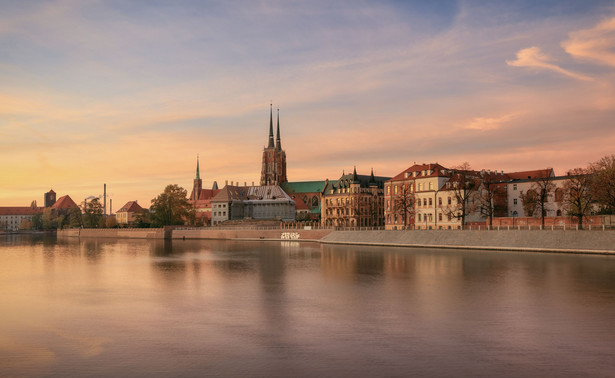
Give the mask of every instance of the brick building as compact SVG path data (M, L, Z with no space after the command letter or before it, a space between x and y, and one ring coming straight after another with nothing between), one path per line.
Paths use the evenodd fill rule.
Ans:
M389 177L378 177L373 175L373 169L370 175L357 175L355 168L352 174L343 174L337 181L327 182L322 194L321 209L321 225L327 227L379 227L384 226L384 182L390 179Z

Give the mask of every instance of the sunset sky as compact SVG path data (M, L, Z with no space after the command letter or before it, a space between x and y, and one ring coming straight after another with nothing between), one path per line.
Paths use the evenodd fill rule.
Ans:
M615 152L615 1L189 1L108 1L104 0L40 1L2 0L0 8L0 206L28 206L33 199L43 204L43 193L53 188L59 195L69 194L79 204L86 196L102 194L105 182L115 210L131 199L145 206L169 184L179 184L190 192L198 153L204 188L209 188L215 179L221 187L225 181L259 182L262 150L267 142L270 102L280 107L281 132L290 181L335 179L356 165L358 173L392 176L415 163L436 162L449 167L468 161L473 168L511 171L553 167L559 175Z

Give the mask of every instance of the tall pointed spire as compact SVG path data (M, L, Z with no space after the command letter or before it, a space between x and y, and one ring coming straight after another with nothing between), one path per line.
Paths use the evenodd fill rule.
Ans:
M373 167L371 170L370 180L369 183L375 183L376 181L374 176Z
M357 182L358 181L358 177L356 171L356 166L354 166L353 175L353 182Z
M196 175L196 179L199 180L200 180L199 163L199 156L197 153L197 160Z
M274 145L273 131L272 112L272 104L270 104L270 124L269 137L268 148L272 148L276 147Z
M277 150L281 150L281 141L280 134L279 115L279 107L277 110L277 133L276 144L276 148Z

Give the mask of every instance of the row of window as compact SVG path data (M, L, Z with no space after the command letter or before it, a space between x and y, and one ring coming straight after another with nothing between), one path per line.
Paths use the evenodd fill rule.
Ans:
M416 216L416 222L433 222L433 214L429 213L425 214L418 213ZM397 214L387 214L387 223L393 223L397 224L402 222L403 220L402 216ZM438 213L438 221L443 221L444 218L442 213ZM452 221L452 214L446 214L448 222ZM390 221L393 220L393 222Z

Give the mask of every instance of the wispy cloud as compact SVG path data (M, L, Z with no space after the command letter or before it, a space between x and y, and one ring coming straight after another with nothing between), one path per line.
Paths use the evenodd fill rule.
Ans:
M523 49L518 52L516 60L507 60L506 62L509 66L522 67L531 67L547 69L579 80L593 80L590 77L567 70L555 64L550 63L551 59L541 51L539 47L535 46Z
M595 27L588 29L580 30L569 33L569 39L561 43L562 48L569 54L576 58L588 60L594 62L611 66L615 66L615 17L611 17L599 23Z
M512 113L514 114L509 114L498 117L478 117L474 119L464 126L465 129L474 130L485 131L499 129L505 124L509 122L514 119L520 116L516 113Z

